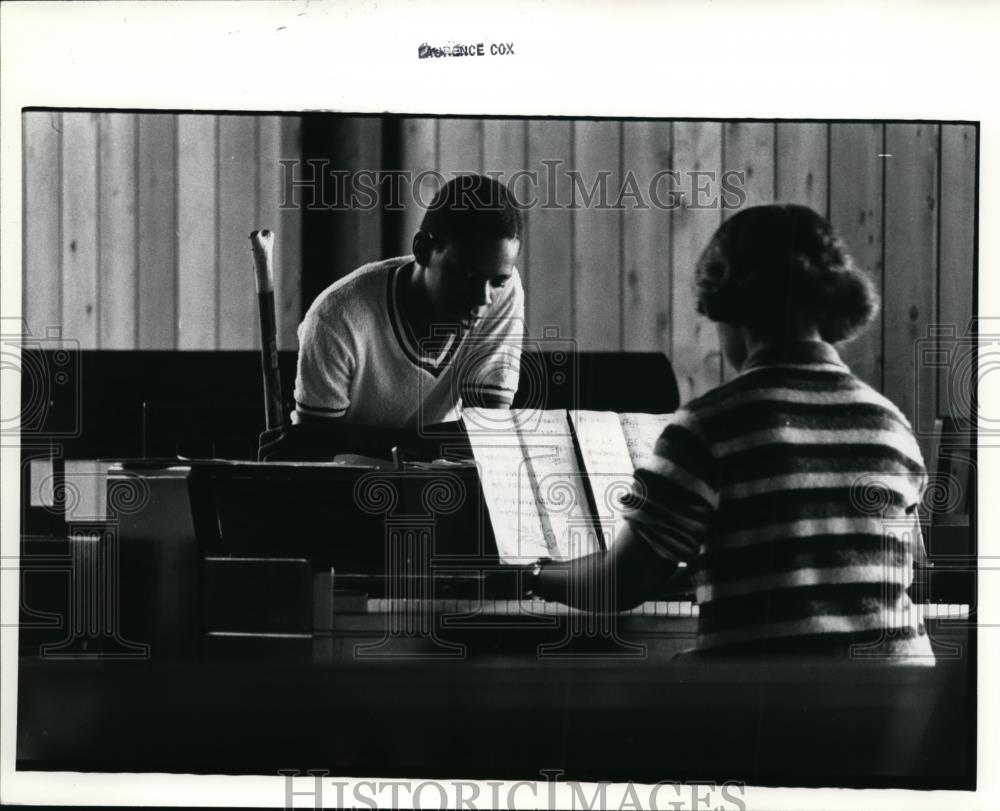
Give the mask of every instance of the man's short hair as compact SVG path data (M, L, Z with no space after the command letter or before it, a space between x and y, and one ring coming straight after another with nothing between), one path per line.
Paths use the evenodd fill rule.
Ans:
M442 246L457 239L479 241L521 238L523 226L520 207L508 187L495 179L479 175L460 175L447 182L434 197L421 222L420 230L432 235L436 244Z

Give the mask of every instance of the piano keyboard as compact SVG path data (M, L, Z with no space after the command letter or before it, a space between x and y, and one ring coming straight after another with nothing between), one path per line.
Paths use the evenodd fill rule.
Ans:
M403 611L427 611L434 614L457 615L506 616L526 615L543 616L564 616L574 614L584 614L589 613L560 603L545 601L538 598L519 600L481 600L459 599L423 600L407 600L383 598L375 598L367 600L367 613L376 614ZM691 602L656 601L644 603L632 609L617 613L622 616L698 617L698 606Z
M414 600L382 598L369 598L367 602L366 614L382 614L401 612L425 612L448 615L511 616L525 615L544 616L563 616L588 613L579 609L537 598L522 600L478 600L462 599ZM618 613L621 616L669 617L686 618L699 617L699 605L689 601L651 601ZM968 619L970 608L967 604L928 603L917 605L924 619Z

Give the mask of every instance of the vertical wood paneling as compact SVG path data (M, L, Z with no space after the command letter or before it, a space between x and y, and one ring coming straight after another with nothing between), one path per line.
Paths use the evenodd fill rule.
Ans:
M141 114L138 120L139 135L138 174L139 178L138 219L138 347L142 349L174 349L177 344L177 244L176 223L177 195L176 172L176 116L165 114Z
M337 232L341 239L336 262L338 278L365 264L382 258L382 222L379 198L363 199L372 195L366 192L336 212ZM382 165L382 122L378 117L345 119L340 129L341 135L338 152L342 159L342 168L352 172L360 170L377 171Z
M219 204L217 184L217 117L201 115L179 115L178 120L178 195L183 204L178 207L178 346L182 349L214 349L219 341L218 323L219 283L216 249L218 236L217 217Z
M438 167L447 182L457 174L481 173L482 169L483 121L475 119L441 119L438 123Z
M746 200L742 208L774 202L775 186L775 125L771 123L749 122L731 122L724 125L723 172L732 171L743 173ZM734 211L726 209L723 217L730 216Z
M219 308L218 342L221 349L251 349L259 346L257 307L250 253L249 235L257 226L257 128L255 117L227 115L219 117L219 238Z
M526 123L522 121L488 120L483 122L483 156L482 173L492 176L509 187L521 206L525 208L535 190L522 171L525 165L526 135ZM529 277L526 245L530 237L528 233L531 211L526 208L523 212L523 224L524 230L521 249L517 264L527 298L530 282Z
M26 112L23 116L24 159L23 234L23 291L24 313L31 335L45 337L47 328L62 325L61 298L61 271L62 249L60 234L61 194L61 149L62 113Z
M886 126L885 152L892 157L886 158L885 195L890 204L885 212L885 320L884 353L890 361L884 365L884 393L903 410L917 430L936 409L936 375L930 369L918 369L914 358L919 342L936 319L936 273L938 210L938 126L925 124L891 124ZM917 436L926 455L929 447L928 436Z
M287 267L290 259L285 228L281 208L281 161L283 157L282 118L277 116L262 116L259 120L258 168L259 180L259 195L256 221L259 228L272 230L275 235L273 255L275 310L277 346L281 346L282 313L284 306L282 299L283 288L287 285L286 274L296 272L294 267Z
M672 214L673 317L671 326L673 352L672 361L683 402L719 384L721 377L721 358L716 325L696 311L695 274L698 258L721 222L720 193L717 169L721 164L722 124L710 122L676 122L673 126L673 148L674 168L679 174L683 202ZM713 172L714 180L694 173Z
M671 181L667 173L673 168L670 122L624 122L623 165L623 249L624 287L623 315L624 349L631 351L651 350L671 353L670 317L671 307L671 240L670 227Z
M279 216L280 255L281 259L276 286L276 312L278 349L297 349L297 327L303 315L301 299L302 243L302 210L298 206L290 205L281 209ZM284 160L294 160L302 154L301 116L285 116L280 119L280 157ZM280 206L282 197L280 189L276 189ZM269 187L262 181L262 193Z
M868 272L881 296L883 288L883 208L882 191L884 159L883 125L862 123L831 124L831 166L835 167L830 176L830 221L844 242L856 265ZM852 341L838 347L843 358L857 376L877 389L882 387L883 348L882 344L884 302L877 316L865 331Z
M62 318L64 335L78 342L82 349L96 348L98 343L98 315L97 174L98 115L93 113L64 113L63 118L62 158L64 173L62 192L63 224L62 229L62 257L63 279Z
M562 338L574 337L573 294L573 230L572 213L569 209L571 194L570 180L567 173L572 152L572 125L569 121L543 120L528 121L528 170L537 174L537 204L530 213L530 234L526 246L528 264L532 270L532 278L528 293L529 333L537 337L543 336L545 328L554 328Z
M976 131L974 125L941 125L940 259L939 276L939 323L942 328L953 328L956 336L968 335L973 312L972 283L975 263L976 169ZM971 369L961 375L958 364L951 368L939 370L937 415L969 418L971 405L970 388L975 382Z
M723 173L730 170L743 173L747 200L741 208L765 204L774 202L776 182L775 139L775 125L771 123L749 122L735 122L724 125ZM730 364L722 354L722 380L728 380L737 373ZM723 209L723 218L730 216L734 211Z
M775 125L777 142L776 181L776 196L778 201L805 205L827 217L829 125L824 123L779 122Z
M883 290L884 316L841 353L859 376L886 392L922 430L929 415L949 413L949 376L915 368L915 345L938 320L963 334L973 310L975 127L962 126L794 123L492 121L407 119L403 124L402 169L414 171L501 171L507 180L518 170L535 171L537 183L523 177L514 194L531 205L519 266L525 278L531 332L553 325L588 349L661 349L671 354L684 400L718 384L722 376L715 325L695 313L693 284L696 261L722 219L718 178L724 170L746 171L747 206L780 198L825 210L853 256ZM281 159L302 153L301 118L107 113L24 114L24 308L31 330L40 336L54 324L85 345L107 348L256 347L257 321L247 236L256 227L272 227L278 232L277 283L279 346L292 348L301 311L302 211L281 208ZM381 216L350 203L331 215L330 265L338 275L381 256ZM381 119L341 117L335 125L338 170L383 169ZM573 190L568 171L578 172L577 200L608 169L607 196L574 213L569 208ZM657 185L661 198L684 192L683 204L672 212L650 207L648 180L665 168L678 173ZM406 182L404 252L424 212ZM439 180L425 175L422 202L428 205Z
M404 255L411 253L413 235L417 232L425 210L430 204L436 192L440 187L440 181L437 177L437 140L438 122L433 119L414 118L405 120L403 131L402 166L405 173L401 187L403 210L402 242L397 253Z
M137 208L138 194L136 146L137 142L136 115L123 113L109 113L100 115L99 240L100 268L99 344L104 349L130 349L136 346L138 257L137 252Z
M621 210L616 206L620 183L621 123L584 121L574 123L575 172L578 179L573 191L574 241L574 304L576 315L576 337L582 350L619 350L622 342L621 286Z

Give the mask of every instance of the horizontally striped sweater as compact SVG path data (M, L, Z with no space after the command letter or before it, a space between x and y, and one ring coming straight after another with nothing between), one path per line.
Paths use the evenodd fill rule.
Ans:
M790 346L766 348L748 359L739 376L685 405L661 435L649 460L636 473L636 485L628 517L632 529L664 557L689 562L694 571L699 606L698 649L732 652L758 650L769 645L778 651L823 650L823 644L882 640L881 651L932 657L921 622L907 595L915 550L922 545L916 508L927 480L923 460L907 420L891 402L851 374L832 346L821 342L802 342Z

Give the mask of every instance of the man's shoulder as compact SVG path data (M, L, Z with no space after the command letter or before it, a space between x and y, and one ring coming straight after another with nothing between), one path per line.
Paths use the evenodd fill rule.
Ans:
M412 261L413 256L400 256L363 265L330 285L319 294L310 307L304 320L328 322L332 320L342 324L345 317L370 313L372 309L384 306L389 276L395 269Z

